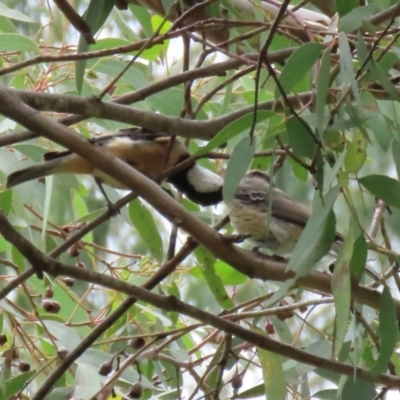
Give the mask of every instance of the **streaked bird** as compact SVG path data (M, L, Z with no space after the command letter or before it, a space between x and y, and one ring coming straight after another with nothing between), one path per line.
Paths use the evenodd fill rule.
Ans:
M249 238L257 248L268 248L272 254L284 257L290 256L294 249L311 215L311 210L307 207L294 200L277 188L272 188L269 177L266 173L258 170L250 170L241 180L235 194L234 199L226 203L231 222L237 234L242 235ZM211 205L222 201L223 178L196 164L172 177L173 182L176 187L194 201L200 204ZM332 248L333 252L338 253L344 238L336 232ZM376 281L380 281L380 277L367 265L366 272Z
M271 188L269 177L266 173L258 170L251 170L242 178L236 191L234 199L226 204L231 222L237 234L247 236L258 247L268 248L272 253L281 256L287 256L292 252L311 214L310 209L289 197L280 190L275 188ZM217 175L196 165L182 172L177 176L172 177L172 183L181 191L199 204L215 204L222 201L222 193L223 179ZM338 233L334 239L338 244L342 241L342 237Z

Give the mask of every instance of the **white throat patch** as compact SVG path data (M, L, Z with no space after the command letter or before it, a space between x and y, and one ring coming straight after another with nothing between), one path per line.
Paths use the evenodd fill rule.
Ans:
M223 178L218 175L199 165L195 164L187 173L187 180L196 191L200 193L208 193L215 192L222 188L223 184Z

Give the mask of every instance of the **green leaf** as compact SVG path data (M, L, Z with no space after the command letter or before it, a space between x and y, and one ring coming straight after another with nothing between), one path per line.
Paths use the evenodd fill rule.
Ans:
M290 145L292 146L294 154L300 157L305 157L312 158L314 154L316 146L316 143L312 135L312 130L303 119L303 123L299 118L301 117L291 116L286 121L286 127L288 135Z
M211 292L220 306L225 309L231 308L235 305L232 300L229 296L219 275L217 275L215 269L214 271L215 258L212 254L203 248L199 247L195 250L195 254L202 272Z
M35 23L35 21L31 19L31 18L19 11L15 9L8 8L5 4L0 3L0 16L3 16L8 18L25 22L30 23Z
M9 190L5 190L2 192L0 192L0 208L4 213L7 216L9 213L11 209L12 205L12 201L13 191L8 189Z
M393 159L395 163L398 179L400 176L400 145L399 141L395 139L392 143L392 153Z
M353 59L347 37L343 32L339 32L339 49L341 54L340 61L340 69L343 85L344 86L350 85L354 96L357 102L358 107L361 112L360 97L357 83L355 79L353 64Z
M154 221L152 214L142 203L139 199L135 199L129 203L129 209L128 209L130 218L133 224L136 228L138 232L147 245L150 251L157 261L161 262L163 257L163 243L161 238L159 232L158 228Z
M397 337L399 328L397 319L396 306L390 293L390 289L385 285L380 299L379 312L379 326L380 348L380 352L377 360L370 370L371 375L378 375L386 371L396 345Z
M130 44L132 44L127 40L119 38L104 38L106 39L101 39L96 41L96 43L91 45L90 50L92 51L96 51L113 48L126 46Z
M106 20L115 4L116 0L90 0L89 6L85 12L84 17L85 22L89 25L92 35L94 36ZM83 84L83 80L86 66L86 60L78 60L76 63L75 76L76 86L78 93L81 93ZM84 37L80 35L77 53L79 54L88 51L90 46L86 41Z
M321 258L329 252L335 235L335 219L332 208L338 192L338 186L332 188L321 200L321 196L317 196L312 213L300 237L290 258L286 270L296 272L294 277L283 282L271 298L266 302L266 306L274 303L281 298L286 295L287 291L291 288L298 278L306 275Z
M348 377L343 387L342 392L341 400L356 400L354 399L370 400L374 399L376 395L374 384L370 382L357 379L355 381L353 377Z
M193 156L199 156L207 153L213 150L217 147L222 145L231 139L243 132L250 129L253 121L253 114L249 113L229 124L210 140L207 145L200 148ZM258 123L267 119L277 114L270 111L262 110L257 112L257 116L256 121Z
M333 350L333 358L335 359L341 350L345 337L347 331L350 313L351 299L351 278L349 265L353 250L353 238L351 230L346 237L334 266L334 271L331 284L332 289L332 293L334 297L335 309L335 324Z
M323 53L320 66L317 85L316 102L317 124L320 137L321 139L323 133L325 130L325 114L326 100L328 92L330 79L330 69L331 51L328 47Z
M15 395L21 390L22 390L26 383L36 372L37 371L33 370L28 372L19 375L10 379L5 382L5 386L3 389L5 393L5 398L8 399L12 398Z
M152 26L151 20L151 16L149 12L145 7L137 5L129 4L129 8L134 15L137 20L140 24L144 31L146 37L151 37L154 33Z
M53 390L52 390L50 394L49 394L43 399L46 400L66 400L70 399L74 392L75 388L73 387L60 387Z
M98 367L96 368L90 365L79 362L75 374L75 386L74 397L82 399L89 399L93 397L99 391L100 391L102 386L100 376L98 372Z
M338 190L337 186L328 192L323 199L317 196L313 211L298 241L286 269L296 271L297 276L304 276L312 267L316 262L329 252L335 233L335 219L332 213L332 208L337 196Z
M393 139L393 135L390 129L388 129L388 124L386 118L379 112L371 112L366 114L370 117L366 122L369 129L373 134L377 140L382 149L386 152L388 150Z
M255 150L255 143L254 138L252 144L250 136L246 136L236 145L229 160L227 167L226 174L223 187L223 198L225 202L229 202L233 199L238 186L240 181L245 174L254 156Z
M376 10L376 5L366 5L368 6L363 6L352 9L351 11L346 13L344 17L340 18L339 25L339 30L345 33L349 33L353 32L357 30L362 26L364 21L368 20L374 14ZM344 4L350 3L354 1L358 3L358 0L339 0Z
M400 208L400 182L392 178L382 175L375 174L360 178L359 181L371 194L381 199L393 207Z
M378 81L391 97L392 99L396 101L400 101L400 95L398 91L394 85L379 65L374 60L370 60L369 63L370 69L373 76Z
M233 286L242 284L247 281L247 276L239 272L233 268L229 265L220 260L216 260L214 267L215 272L221 279L224 286ZM190 269L189 272L191 275L196 277L200 279L205 278L200 267L196 266L196 267Z
M367 156L366 151L367 146L368 142L364 135L360 132L356 132L353 139L348 147L344 161L344 166L347 173L358 173L364 164Z
M28 52L41 53L36 45L29 37L23 36L19 34L9 33L0 34L0 51L5 52L11 51L16 52L20 51L23 52Z
M283 369L281 356L258 347L257 346L257 351L260 362L262 368L265 393L267 399L281 400L285 400L287 393L286 386L286 382ZM260 334L262 334L261 329L256 329L255 331Z
M10 19L0 15L0 33L12 33L19 34L19 31L11 21Z
M342 17L348 13L355 8L359 4L358 0L335 0L336 6L337 11L340 17Z
M332 343L327 340L316 340L309 345L304 349L307 353L328 359L330 358L332 351ZM304 375L316 370L316 366L305 364L299 362L296 367L296 369L299 375Z
M320 56L324 46L318 43L306 43L295 50L293 54L289 58L286 63L279 78L283 91L287 93L302 79L311 68ZM278 98L281 94L278 86L275 90L275 97Z
M171 88L162 91L149 97L146 101L154 110L161 113L165 115L178 116L183 108L183 103L184 99L182 86Z
M313 398L321 400L336 400L339 398L337 389L325 389L313 394Z
M365 269L366 264L367 260L368 250L367 244L365 240L364 235L360 235L354 243L353 253L350 262L350 270L351 274L357 282L359 282Z

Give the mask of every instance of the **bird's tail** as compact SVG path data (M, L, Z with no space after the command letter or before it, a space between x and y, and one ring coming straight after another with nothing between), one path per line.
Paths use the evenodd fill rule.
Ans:
M10 188L25 182L36 179L40 178L57 173L57 168L62 160L58 159L53 159L55 160L48 161L32 166L18 170L10 174L7 179L6 187Z

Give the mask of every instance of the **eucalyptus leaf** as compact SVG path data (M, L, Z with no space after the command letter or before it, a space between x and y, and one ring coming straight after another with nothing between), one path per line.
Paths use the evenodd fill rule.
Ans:
M242 179L251 163L254 156L255 150L255 146L254 139L252 143L251 137L247 136L236 145L229 160L227 167L226 174L224 182L223 191L223 198L225 202L229 202L233 199L241 179Z

